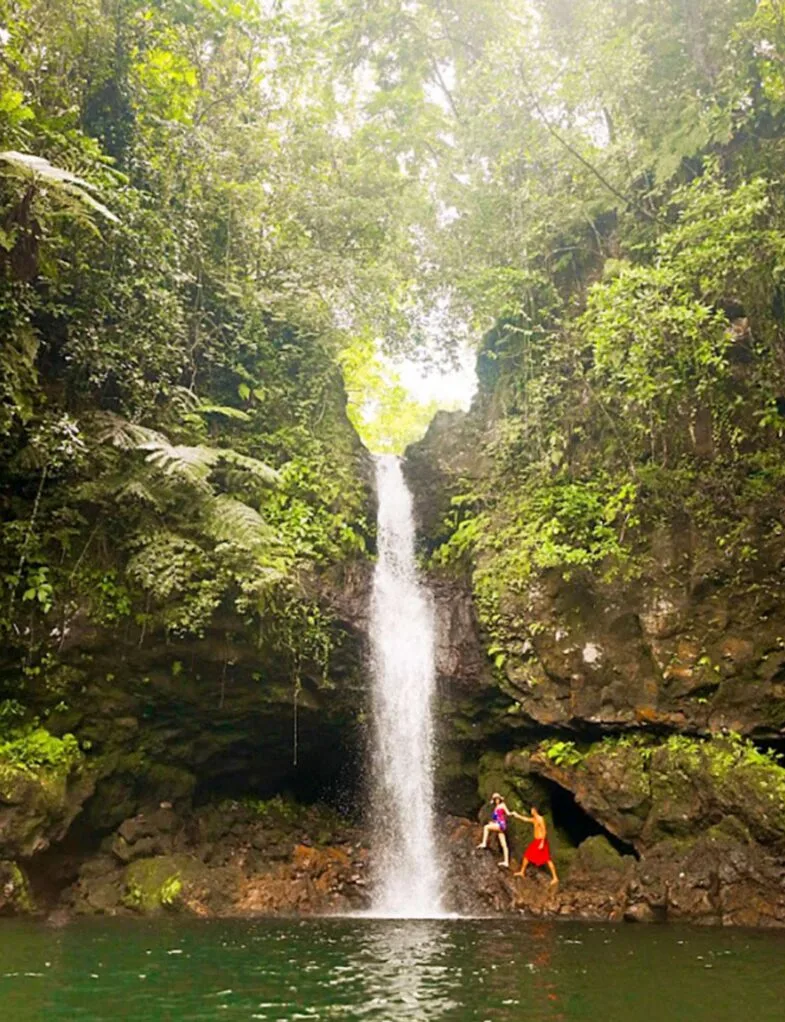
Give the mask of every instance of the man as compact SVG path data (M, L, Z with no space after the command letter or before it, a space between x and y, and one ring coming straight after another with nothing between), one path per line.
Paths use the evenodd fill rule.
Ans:
M482 842L477 847L482 850L488 847L488 840L492 832L497 834L504 858L498 863L501 868L509 868L509 849L506 838L506 833L508 825L508 816L512 815L506 805L502 796L498 792L491 795L491 802L494 806L491 821L484 826Z
M520 871L512 875L523 877L530 862L537 867L547 865L552 877L551 886L558 884L559 880L551 855L547 835L547 828L546 821L536 808L532 806L530 818L514 812L509 814L524 822L532 823L534 830L534 838L527 847L523 857Z

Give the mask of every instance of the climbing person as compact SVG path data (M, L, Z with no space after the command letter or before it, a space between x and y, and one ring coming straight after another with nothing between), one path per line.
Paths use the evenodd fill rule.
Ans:
M559 880L551 855L547 834L547 826L544 818L534 806L529 817L513 812L510 815L524 822L533 823L534 833L534 838L526 848L519 871L512 875L523 877L529 864L539 867L546 864L551 874L551 886L558 884Z
M488 839L492 833L497 834L504 858L499 863L499 867L509 868L509 850L506 835L510 811L507 807L502 796L498 793L493 793L490 800L493 806L491 821L483 827L483 836L482 841L477 847L482 850L488 847Z

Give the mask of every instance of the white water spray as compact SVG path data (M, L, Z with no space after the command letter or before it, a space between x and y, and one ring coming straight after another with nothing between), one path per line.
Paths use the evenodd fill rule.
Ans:
M373 908L374 914L403 917L430 917L443 915L440 892L440 875L434 840L432 703L435 684L434 606L430 593L419 581L415 558L415 533L411 497L404 479L399 458L381 455L376 461L378 509L378 561L375 569L371 613L371 641L373 662L374 742L374 827L377 846L375 852L378 873Z

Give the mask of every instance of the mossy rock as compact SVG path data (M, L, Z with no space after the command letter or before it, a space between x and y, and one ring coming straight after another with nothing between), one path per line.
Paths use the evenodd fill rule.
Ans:
M200 864L188 855L175 855L138 859L127 867L125 874L125 890L122 900L124 906L142 914L154 914L164 910L175 910L182 906L182 897L185 883L199 871Z
M597 834L585 839L578 847L572 860L579 868L591 873L607 870L612 870L621 872L627 869L633 858L632 856L623 856L604 835Z
M138 751L122 755L108 755L102 759L103 779L98 783L95 794L87 808L86 815L91 827L99 831L108 831L136 813L142 806L167 801L176 805L190 802L196 783L194 775L188 771L169 764L150 761L144 753Z
M532 806L536 806L544 815L548 815L550 807L550 798L547 786L535 775L526 773L519 768L525 753L504 754L496 752L488 752L481 757L478 768L478 790L483 801L487 802L493 792L497 791L503 795L511 809L528 814Z
M24 871L16 862L9 860L2 860L0 864L0 916L19 915L33 915L36 910L28 879Z
M72 821L94 789L95 777L93 770L87 768L85 758L71 734L61 741L40 728L20 738L7 742L0 752L0 856L7 861L30 857L63 837Z
M507 797L509 784L509 778L505 770L503 754L491 751L482 755L479 762L477 781L479 794L483 802L487 802L495 791Z

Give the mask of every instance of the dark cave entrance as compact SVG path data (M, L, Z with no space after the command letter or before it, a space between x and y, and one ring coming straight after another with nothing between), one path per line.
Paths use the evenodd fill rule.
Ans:
M193 801L195 806L231 799L267 800L279 796L307 806L317 803L327 805L349 819L356 820L361 815L365 792L364 772L365 752L365 737L362 729L356 726L327 723L314 714L304 714L301 719L296 749L293 738L293 720L290 729L277 725L274 731L263 726L229 747L218 757L212 758L201 766Z
M543 783L548 793L554 827L566 837L572 847L577 847L588 838L596 836L603 836L619 854L640 857L632 845L620 839L604 827L578 804L573 793L552 781L543 779Z

